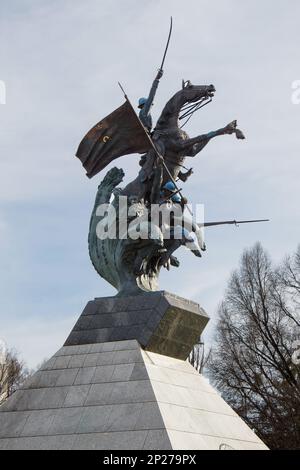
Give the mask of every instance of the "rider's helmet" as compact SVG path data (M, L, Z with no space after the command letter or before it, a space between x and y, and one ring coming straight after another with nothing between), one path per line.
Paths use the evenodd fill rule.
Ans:
M176 203L180 203L181 201L181 196L177 193L178 194L174 194L171 198L172 202Z
M175 192L176 191L176 187L174 183L172 181L168 181L163 187L164 190L167 190L171 192Z
M141 97L138 102L138 108L141 108L146 104L147 100L145 97Z

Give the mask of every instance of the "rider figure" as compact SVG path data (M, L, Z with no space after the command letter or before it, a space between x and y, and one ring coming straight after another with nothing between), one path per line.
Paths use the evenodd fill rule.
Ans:
M200 230L196 223L184 214L185 207L188 201L177 192L175 184L171 181L168 181L162 188L160 205L165 204L165 211L170 213L170 242L165 239L165 244L169 252L169 255L181 245L186 246L196 256L201 257L201 250L205 251L206 247ZM174 212L175 206L180 207L180 210ZM196 240L191 235L192 231L196 235Z
M150 134L152 127L152 119L150 111L153 104L153 101L158 87L159 81L163 74L163 70L161 69L160 68L155 79L152 85L148 98L143 97L139 99L138 106L140 110L139 115L139 117L141 121L144 126L148 131Z

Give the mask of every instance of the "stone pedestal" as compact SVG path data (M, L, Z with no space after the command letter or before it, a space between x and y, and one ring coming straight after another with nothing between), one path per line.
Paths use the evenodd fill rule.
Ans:
M158 450L221 449L225 448L244 449L267 449L263 443L224 401L202 376L185 360L207 322L208 318L204 311L196 304L165 292L158 292L127 298L115 297L99 299L89 302L62 348L19 390L0 408L0 449L51 449Z
M65 346L127 340L136 339L142 347L146 350L184 360L187 358L192 348L197 342L209 319L204 310L196 303L163 291L128 297L116 297L100 298L89 302L83 312L66 341Z

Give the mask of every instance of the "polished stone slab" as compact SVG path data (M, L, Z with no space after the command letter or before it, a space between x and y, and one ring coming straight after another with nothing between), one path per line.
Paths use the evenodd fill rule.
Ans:
M64 346L80 345L130 340L136 339L143 348L150 351L182 359L186 359L194 345L198 340L209 319L204 310L196 303L163 291L128 297L112 297L96 299L88 303L66 341Z
M63 347L0 408L0 450L21 449L75 450L79 449L108 450L164 450L219 449L223 448L244 449L267 449L262 442L210 385L188 362L144 350L136 340L123 341Z

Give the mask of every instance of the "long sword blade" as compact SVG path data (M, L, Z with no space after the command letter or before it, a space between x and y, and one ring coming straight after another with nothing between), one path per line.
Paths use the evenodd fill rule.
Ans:
M171 16L170 21L170 26L168 38L164 53L160 69L162 70L164 65L165 60L168 49L171 36L172 33L173 21Z

